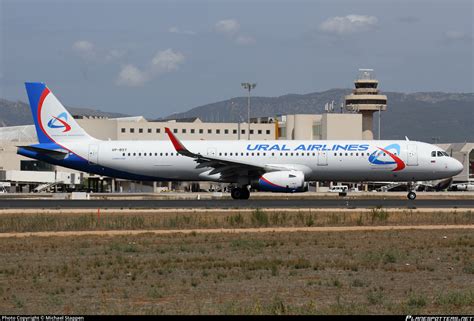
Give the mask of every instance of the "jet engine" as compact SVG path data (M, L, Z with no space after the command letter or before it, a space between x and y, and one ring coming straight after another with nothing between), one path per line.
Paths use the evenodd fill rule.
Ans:
M291 170L286 171L278 171L266 173L261 176L258 180L252 184L252 187L258 190L263 191L280 192L287 193L300 192L304 192L308 190L308 186L304 179L304 173L301 171Z

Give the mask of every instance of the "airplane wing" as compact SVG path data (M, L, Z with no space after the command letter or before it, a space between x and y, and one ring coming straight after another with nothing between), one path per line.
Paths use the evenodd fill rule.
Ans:
M226 179L240 175L258 176L269 171L281 170L282 169L272 166L261 166L244 162L239 162L201 154L192 152L188 150L176 136L172 133L170 129L166 127L165 131L168 135L176 151L181 155L193 158L198 164L195 168L207 168L205 167L214 168L208 175L220 174L222 179Z

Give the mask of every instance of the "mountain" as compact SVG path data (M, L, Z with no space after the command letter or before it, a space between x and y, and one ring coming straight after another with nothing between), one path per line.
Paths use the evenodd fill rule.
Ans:
M33 124L33 121L29 105L21 101L13 102L4 99L0 99L0 127L8 126L12 126ZM129 116L122 114L118 113L114 113L104 112L99 110L95 110L86 108L79 108L67 107L72 115L79 115L100 116L113 118L118 117L124 117Z
M383 139L402 139L406 136L413 140L419 140L427 142L455 142L474 141L474 93L456 93L428 92L410 93L384 92L388 97L388 104L387 111L383 112L381 118L381 135ZM251 117L304 113L323 113L325 103L334 101L336 112L341 111L338 107L342 103L344 95L350 93L351 89L332 89L327 91L304 94L290 94L277 97L251 97ZM239 97L194 108L186 112L170 115L164 119L176 119L198 117L204 121L211 122L241 122L247 120L247 97ZM0 98L0 126L13 126L33 123L29 105L19 101L14 103ZM68 108L73 115L89 115L111 117L124 117L128 115L83 108ZM374 132L377 133L377 113L374 119Z
M395 92L384 92L388 98L388 105L387 110L381 114L381 135L383 139L402 139L406 136L413 140L420 140L428 142L455 142L474 141L474 93L458 93L426 92L412 93L408 94ZM251 97L251 117L270 116L285 114L308 113L323 113L325 104L334 100L335 111L339 113L343 97L352 91L348 89L333 89L327 91L304 94L292 94L276 97ZM204 121L215 122L226 122L247 121L247 97L238 97L227 100L193 108L186 112L173 114L164 119L173 119L198 117ZM374 132L377 132L377 114L374 114Z

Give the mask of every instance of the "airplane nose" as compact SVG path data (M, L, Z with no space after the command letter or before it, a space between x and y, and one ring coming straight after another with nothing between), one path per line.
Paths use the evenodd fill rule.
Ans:
M452 169L455 174L453 175L456 175L462 172L464 168L463 167L462 163L460 162L456 159L452 158L452 162L451 160L452 165Z

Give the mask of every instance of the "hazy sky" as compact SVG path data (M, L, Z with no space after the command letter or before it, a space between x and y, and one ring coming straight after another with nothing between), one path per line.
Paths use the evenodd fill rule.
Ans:
M473 39L474 1L438 0L422 1L418 0L390 1L377 0L277 1L110 1L44 1L0 0L0 98L27 101L23 83L27 81L44 81L65 105L100 109L150 117L164 116L204 104L244 95L240 83L246 80L259 83L252 95L277 96L289 93L306 93L334 88L352 87L358 68L374 68L382 90L407 92L428 91L473 92L474 56Z

